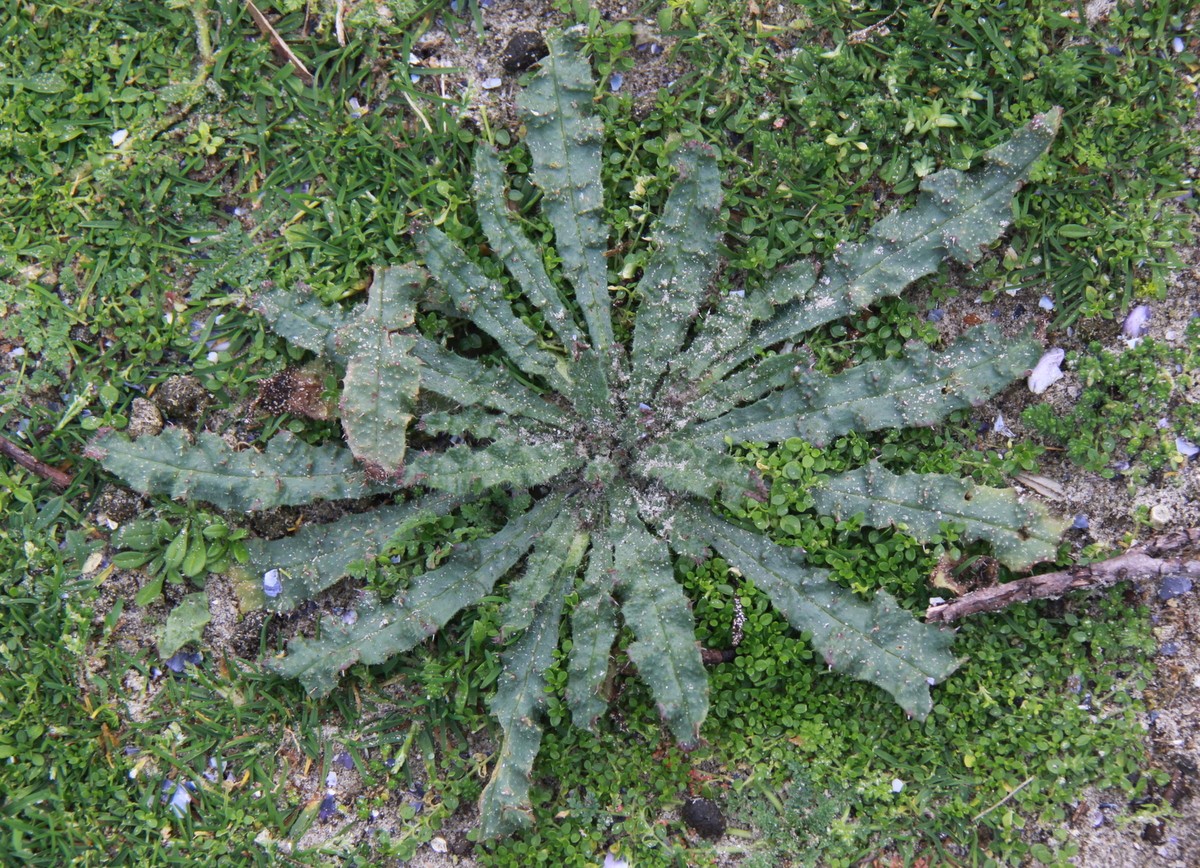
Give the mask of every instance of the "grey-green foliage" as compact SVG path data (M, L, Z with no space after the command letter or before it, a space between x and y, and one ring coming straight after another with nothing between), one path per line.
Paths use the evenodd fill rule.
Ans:
M321 695L355 662L375 663L413 647L510 576L504 619L503 673L490 705L505 734L492 779L482 796L484 833L503 834L528 822L530 775L541 737L539 715L562 626L564 600L574 593L566 700L576 725L590 729L606 707L602 691L622 622L633 638L627 649L676 739L686 745L697 741L707 709L707 683L688 602L674 576L674 556L716 553L764 592L835 670L880 686L909 714L923 718L931 710L930 688L956 669L949 633L915 620L884 592L867 601L833 583L797 549L784 547L727 519L721 505L765 496L764 481L727 452L731 443L803 437L820 443L847 432L932 423L998 393L1039 358L1033 339L1004 340L992 327L973 330L937 354L916 346L904 357L825 376L808 371L799 353L765 351L903 288L948 258L970 263L1010 221L1012 196L1058 130L1059 112L1042 115L986 155L973 173L946 170L925 179L916 205L892 215L819 268L803 261L782 270L757 292L711 296L721 233L719 177L711 148L693 143L678 151L677 176L637 290L637 317L630 350L613 337L600 168L601 129L591 110L594 82L572 36L554 39L549 57L522 98L534 179L555 232L566 285L550 278L542 255L511 215L497 153L482 145L476 155L475 202L487 240L547 329L532 329L469 253L433 226L417 233L426 269L408 265L378 270L366 304L352 313L323 308L304 296L275 290L258 304L274 331L345 369L341 420L350 449L304 447L290 440L261 453L232 453L206 436L189 448L175 432L131 445L114 435L95 445L106 466L143 490L198 497L235 508L263 508L304 499L358 496L376 487L423 487L429 494L250 547L255 569L283 580L272 606L286 610L342 578L355 558L375 553L391 536L495 488L535 492L535 504L493 537L464 543L394 600L364 602L356 622L325 624L319 638L292 639L287 657L270 665ZM895 475L872 464L828 480L813 493L819 510L853 514L927 538L945 521L962 524L965 538L988 540L1001 560L1016 568L1053 556L1061 525L1011 493L934 475ZM455 353L417 330L416 315L424 304L452 310L495 341L509 364L493 367ZM307 488L293 480L300 459L311 462ZM351 452L367 472L349 469Z

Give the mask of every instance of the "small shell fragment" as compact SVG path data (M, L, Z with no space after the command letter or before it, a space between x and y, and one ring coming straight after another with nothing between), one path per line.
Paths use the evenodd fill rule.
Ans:
M272 599L278 597L282 590L282 583L280 579L280 574L278 569L271 569L264 574L262 582L263 591L266 596Z
M502 79L498 77L490 77L482 81L482 87L486 90L498 89L502 84Z
M120 129L111 134L110 139L113 147L120 147L127 139L129 135L128 130L124 129Z
M1200 453L1200 446L1181 436L1176 438L1175 444L1177 451L1185 457L1190 458Z
M1133 308L1124 320L1121 331L1122 335L1128 339L1136 339L1145 335L1149 329L1148 324L1151 317L1151 311L1148 305L1142 304Z
M891 785L891 789L893 793L900 793L904 789L905 783L902 779L897 778L892 781Z
M1028 388L1035 394L1042 394L1052 385L1064 376L1060 366L1065 358L1065 349L1055 347L1045 352L1028 376Z
M445 838L439 836L431 839L429 843L430 848L435 852L443 854L447 853L449 849L448 844Z
M1002 413L998 413L992 427L993 432L997 433L1009 438L1013 438L1016 436L1006 423Z

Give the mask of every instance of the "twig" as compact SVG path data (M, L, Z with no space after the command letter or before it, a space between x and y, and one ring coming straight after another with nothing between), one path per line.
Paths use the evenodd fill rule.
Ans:
M264 15L251 0L245 0L245 6L262 34L270 40L277 55L290 63L305 86L312 86L314 78L301 60L294 53Z
M972 820L973 823L978 821L1007 802L1025 787L1035 780L1035 776L1031 776L1016 787L1000 800L988 808L976 815Z
M1200 560L1181 557L1165 558L1161 556L1200 544L1200 528L1193 528L1160 536L1109 560L1056 572L1022 578L1003 584L974 591L952 601L929 606L925 617L928 622L948 623L969 615L1000 610L1014 604L1039 599L1054 599L1074 590L1104 588L1123 581L1147 581L1169 575L1180 575L1200 580Z
M0 437L0 454L10 458L19 465L35 474L49 480L57 489L64 490L71 485L73 479L69 474L41 461L25 450L10 441L6 438Z

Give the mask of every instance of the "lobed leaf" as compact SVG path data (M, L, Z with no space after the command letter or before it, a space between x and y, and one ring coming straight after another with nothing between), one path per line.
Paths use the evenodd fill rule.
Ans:
M487 278L459 247L435 227L427 227L419 234L418 239L428 267L438 282L450 295L460 313L498 342L509 359L522 371L549 384L560 391L569 389L566 362L543 349L538 334L515 315L499 284Z
M528 628L502 657L502 671L488 708L500 724L504 734L492 775L480 798L481 831L485 838L515 832L532 824L532 810L529 798L530 777L542 736L542 727L535 719L545 706L546 674L553 662L558 643L561 616L568 575L560 571L544 598L537 605Z
M660 715L684 748L695 745L708 708L708 683L695 634L695 626L688 600L674 577L672 562L666 544L649 533L632 509L614 503L612 533L616 585L623 618L636 638L626 650L654 695Z
M943 680L957 668L959 662L949 653L953 632L918 622L887 593L879 591L870 603L858 599L853 592L827 580L828 572L807 566L801 549L781 547L757 533L749 532L710 516L700 520L695 515L681 522L715 549L728 564L770 597L794 628L810 633L812 643L831 668L847 676L872 683L889 693L908 714L923 720L933 708L928 686Z
M938 533L943 522L954 522L964 526L964 538L986 540L992 544L996 557L1012 569L1025 569L1034 563L1056 558L1058 542L1068 523L1052 517L1040 503L1022 502L1013 490L990 488L959 477L939 474L894 474L874 461L866 466L829 478L811 491L818 510L835 516L863 514L865 524L877 527L896 526L923 542Z
M584 459L576 454L573 444L558 438L535 442L520 433L503 436L484 447L456 446L442 452L434 452L411 455L403 473L408 484L416 484L460 495L473 494L488 488L508 485L525 488L544 483L565 470L583 465Z
M289 611L334 584L346 575L350 564L357 560L371 560L391 540L431 517L446 515L461 503L461 499L441 493L436 493L398 505L378 507L367 512L348 514L332 522L321 524L307 524L291 535L273 540L255 538L245 541L249 557L244 573L256 581L272 568L279 571L281 590L277 597L267 601L268 608L282 612Z
M114 432L95 438L86 453L142 494L167 496L174 499L206 501L222 509L247 512L316 501L357 498L392 490L391 486L372 483L354 464L350 452L335 445L310 446L285 431L272 438L263 452L248 449L236 452L221 437L202 431L192 444L184 430L169 428L155 436L141 436L136 442Z
M548 56L541 61L542 68L517 99L527 127L526 141L531 153L533 182L543 191L542 210L555 230L557 251L585 319L592 346L602 358L609 356L613 341L606 258L608 230L603 220L603 194L600 169L600 151L604 127L592 112L594 88L590 67L579 51L579 40L573 33L550 41Z
M575 724L590 731L594 730L596 720L607 709L607 700L600 694L609 671L612 650L618 628L616 603L612 596L615 578L613 541L600 537L593 540L587 568L578 589L579 598L572 611L571 628L572 643L568 661L568 678L566 700Z
M728 343L709 335L694 342L682 366L693 371L703 365L702 383L706 385L718 380L760 351L876 302L881 297L895 295L919 277L935 272L945 257L967 264L976 261L987 246L996 240L1012 221L1012 197L1051 143L1061 123L1061 108L1036 117L1004 143L983 154L984 165L969 174L949 169L930 175L921 182L922 195L912 209L894 212L873 226L862 242L843 245L815 280L808 269L785 269L776 280L780 285L765 289L765 298L791 299L780 304L769 319L759 323L733 348L717 354L716 349Z
M715 158L708 147L693 143L677 157L678 177L657 225L653 253L637 286L638 306L633 341L630 385L627 393L631 403L653 401L660 380L672 359L677 357L700 310L701 304L716 267L720 233L721 183Z
M1005 388L1036 362L1042 348L1032 339L1009 340L991 325L971 330L940 355L932 353L923 343L911 343L904 358L857 365L835 377L812 372L800 375L800 381L751 404L683 431L678 437L715 447L726 442L776 442L795 436L820 445L851 431L866 431L935 424L953 411L979 405Z
M326 305L314 296L278 289L273 289L255 296L252 302L254 309L263 316L272 331L292 344L328 358L343 365L345 360L336 343L336 334L350 319L350 315L336 305Z
M561 497L550 496L490 538L459 544L443 566L414 578L409 589L398 602L383 605L370 596L358 608L355 622L322 620L321 637L314 639L299 637L289 641L287 656L270 662L269 668L283 676L297 678L312 695L324 695L333 689L340 674L355 663L377 664L408 650L438 632L456 613L490 593L497 580L511 569L532 545L533 537L548 526L562 502Z

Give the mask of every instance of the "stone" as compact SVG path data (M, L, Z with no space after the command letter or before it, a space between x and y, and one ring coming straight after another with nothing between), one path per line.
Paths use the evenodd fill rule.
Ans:
M726 822L720 809L712 800L701 798L691 798L684 805L681 813L684 823L704 838L715 841L724 835L726 827Z
M506 46L501 56L501 64L505 71L513 74L524 72L548 54L548 49L544 39L540 34L530 31L521 31L514 34Z

